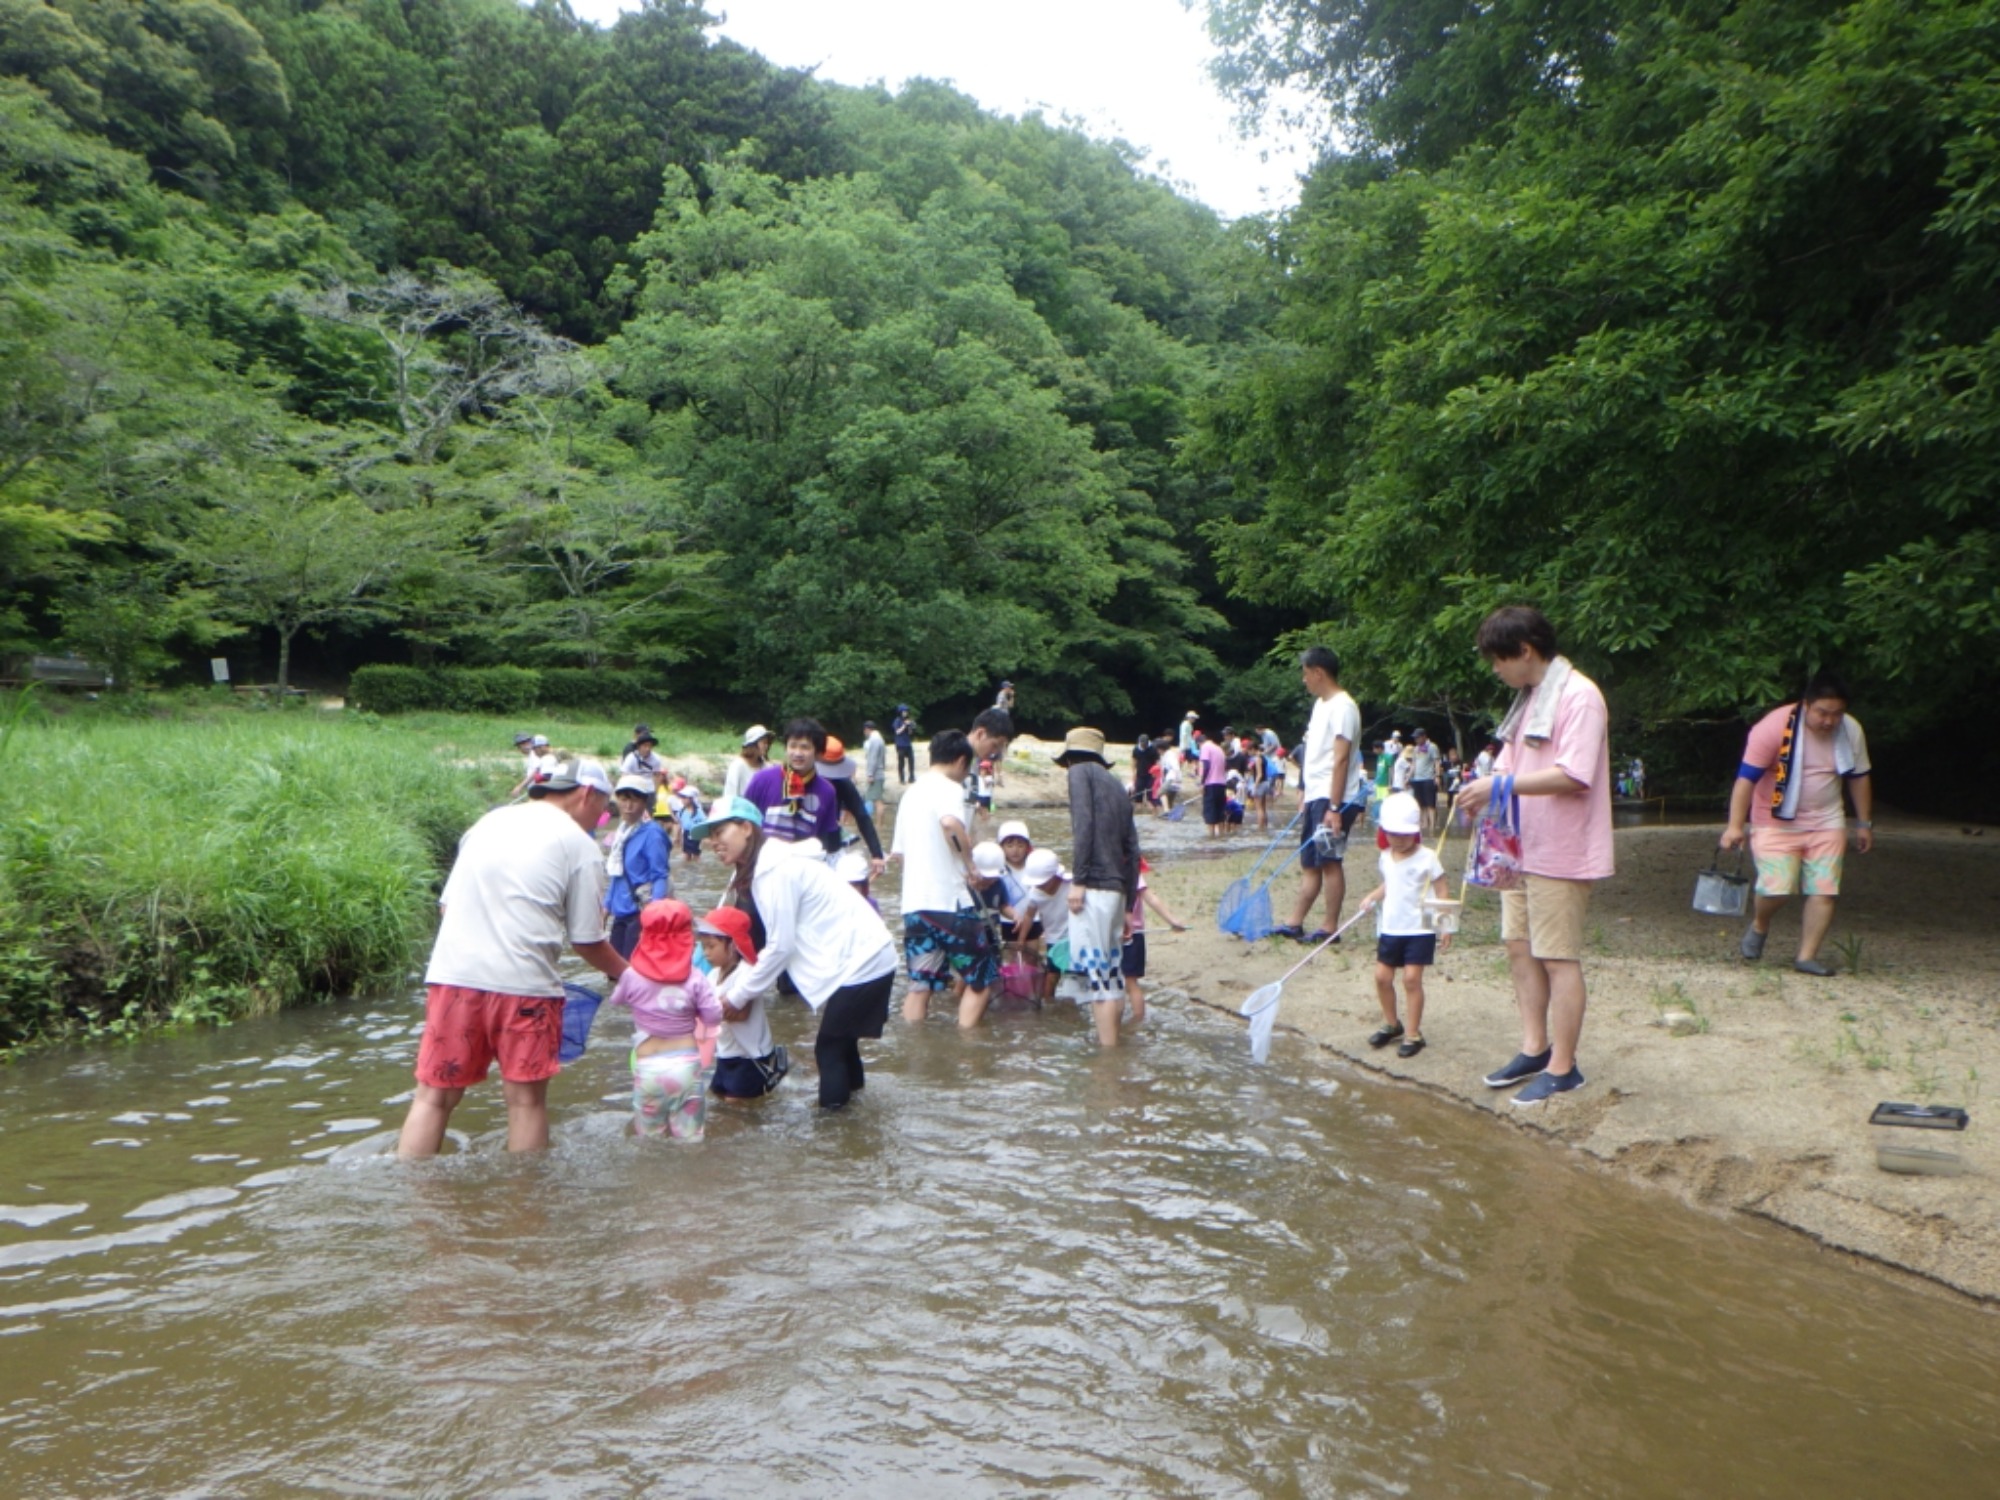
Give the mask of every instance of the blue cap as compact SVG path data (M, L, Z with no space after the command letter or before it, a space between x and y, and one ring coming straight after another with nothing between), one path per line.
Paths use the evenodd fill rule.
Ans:
M728 798L718 797L711 805L704 819L687 830L690 836L698 839L705 838L720 824L729 821L744 821L761 828L764 811L741 795Z

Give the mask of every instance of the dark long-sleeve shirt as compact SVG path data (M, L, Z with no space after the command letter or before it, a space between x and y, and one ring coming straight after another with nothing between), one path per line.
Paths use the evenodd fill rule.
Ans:
M1137 902L1139 873L1138 836L1130 797L1125 787L1101 764L1081 761L1068 769L1068 788L1073 843L1072 878L1077 885L1087 889L1118 890L1125 896L1128 910Z

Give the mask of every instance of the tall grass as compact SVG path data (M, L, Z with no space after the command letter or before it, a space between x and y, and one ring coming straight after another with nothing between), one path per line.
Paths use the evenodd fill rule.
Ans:
M130 1032L161 1022L223 1020L301 1001L376 988L404 980L430 929L436 890L462 829L484 809L479 775L428 754L421 737L328 716L224 714L200 723L36 715L16 729L0 773L0 1050L55 1036Z

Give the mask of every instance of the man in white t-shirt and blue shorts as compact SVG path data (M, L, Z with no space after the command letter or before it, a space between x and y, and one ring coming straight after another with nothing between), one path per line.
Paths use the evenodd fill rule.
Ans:
M1305 739L1299 893L1291 922L1274 930L1274 935L1310 942L1322 941L1337 930L1345 893L1344 853L1347 837L1365 805L1365 775L1357 748L1361 729L1358 704L1339 686L1339 658L1329 647L1315 645L1300 656L1301 679L1315 700ZM1322 927L1308 937L1303 927L1322 891L1326 894L1326 913Z

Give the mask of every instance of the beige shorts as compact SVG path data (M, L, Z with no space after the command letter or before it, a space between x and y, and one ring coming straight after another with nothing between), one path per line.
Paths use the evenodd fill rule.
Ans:
M1529 875L1525 876L1525 888L1502 892L1502 941L1527 940L1530 956L1543 961L1581 961L1585 919L1594 882Z

